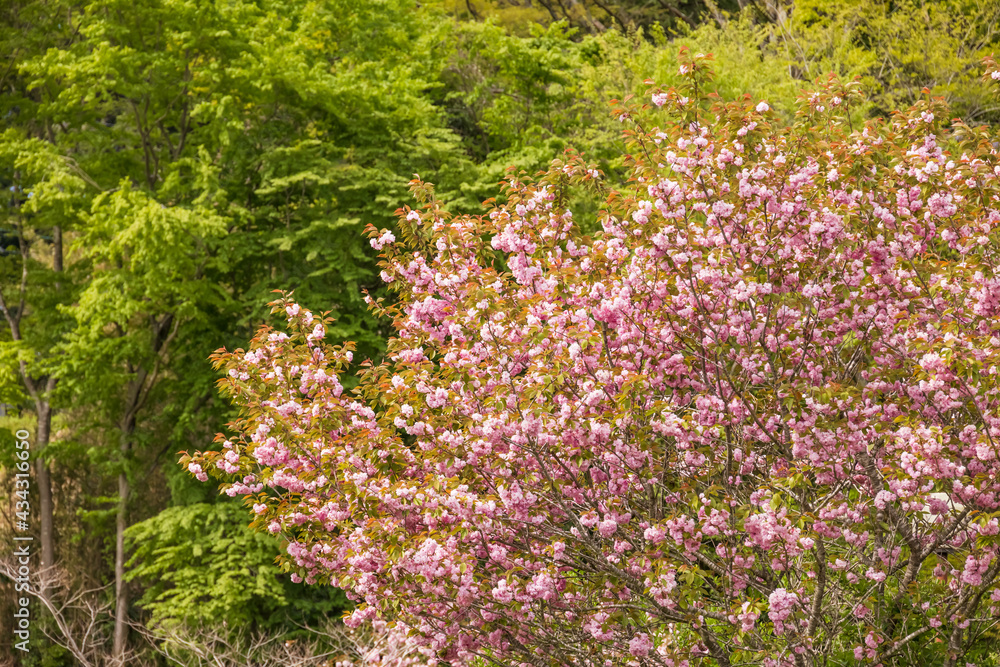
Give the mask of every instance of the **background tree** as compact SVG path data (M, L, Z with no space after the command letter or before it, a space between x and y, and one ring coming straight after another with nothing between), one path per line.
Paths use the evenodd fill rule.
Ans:
M997 111L995 101L979 84L980 62L997 48L1000 8L995 3L972 0L933 2L861 2L819 3L803 0L795 3L766 3L761 7L771 22L774 54L783 53L799 78L809 80L832 71L847 79L860 76L870 95L869 115L887 116L918 101L926 88L947 101L955 114L969 122L996 123Z
M64 45L72 42L75 34L52 13L50 3L27 2L4 5L1 38L4 52L11 55L0 82L4 92L0 101L0 113L11 122L0 140L0 184L8 194L0 229L0 260L4 278L0 286L0 307L7 330L0 342L0 358L16 367L20 382L5 384L11 393L3 397L4 402L17 403L29 398L34 414L35 479L38 491L38 513L41 567L50 569L55 561L53 503L48 446L52 438L53 410L52 395L58 381L55 369L58 363L52 354L61 333L67 330L68 318L58 312L58 306L71 301L75 279L64 271L64 234L76 225L75 205L88 186L76 165L56 148L55 129L41 110L42 95L30 85L30 77L14 64L52 44Z
M83 507L102 535L110 528L115 546L109 572L116 584L115 654L123 656L132 607L126 591L124 530L133 522L150 516L170 498L156 476L160 462L178 448L211 433L200 424L217 422L225 408L214 401L206 355L261 314L271 288L289 284L299 286L302 297L343 313L344 334L361 336L369 354L377 354L379 337L361 302L360 287L373 273L374 262L363 254L359 217L389 219L382 211L392 189L405 193L406 177L452 145L431 104L420 97L420 70L434 60L410 57L432 38L408 3L389 4L367 14L295 3L210 7L182 2L144 4L97 2L44 8L67 20L72 39L21 52L11 64L36 100L37 125L49 128L42 145L16 143L24 133L7 135L6 154L27 175L22 162L63 170L36 176L15 194L18 207L26 199L39 220L63 215L79 224L68 242L79 290L61 311L48 301L44 317L61 316L62 330L49 327L38 347L60 354L54 373L65 379L59 389L62 405L73 407L63 449L89 448L88 467L104 479ZM177 503L202 498L181 484L173 484ZM114 516L97 509L116 496ZM381 139L388 134L401 138L392 148ZM43 179L64 179L44 189ZM373 30L385 39L367 40ZM381 99L391 88L394 102Z

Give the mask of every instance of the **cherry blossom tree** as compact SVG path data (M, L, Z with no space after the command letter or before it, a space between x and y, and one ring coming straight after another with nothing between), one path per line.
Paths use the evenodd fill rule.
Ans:
M986 132L948 119L942 101L928 100L888 120L851 126L859 91L834 79L803 97L794 123L786 123L763 101L712 102L704 93L711 79L705 57L682 53L685 90L651 89L648 102L616 102L615 112L625 127L632 181L623 191L608 191L595 235L583 235L566 203L573 188L603 188L600 172L573 155L534 181L512 176L484 216L450 216L421 181L412 183L420 207L401 211L398 232L369 230L398 303L370 303L395 326L386 361L363 365L356 390L343 389L353 350L323 340L330 321L303 310L288 296L275 304L287 318L287 331L263 329L248 349L217 355L224 390L243 411L234 438L182 462L201 479L220 475L228 494L246 496L257 527L282 537L293 577L342 587L358 602L347 623L388 622L446 665L889 665L986 663L1000 600L1000 461L1000 157ZM1000 76L988 60L986 82Z

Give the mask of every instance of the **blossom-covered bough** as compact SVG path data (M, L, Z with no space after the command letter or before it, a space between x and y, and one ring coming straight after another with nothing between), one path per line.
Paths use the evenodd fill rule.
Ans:
M985 132L947 119L942 102L930 100L889 120L849 127L856 87L833 80L805 97L794 125L783 124L767 105L746 100L707 108L705 59L684 55L689 90L653 90L650 105L618 105L630 146L631 187L608 194L599 234L582 236L565 204L569 187L601 187L599 173L572 156L535 181L511 177L502 201L483 216L449 216L426 184L414 182L420 208L400 212L401 241L385 230L370 230L398 305L371 304L395 323L386 361L363 367L357 389L345 392L339 378L353 365L350 348L324 342L325 321L284 298L287 333L264 329L245 351L219 354L224 390L243 411L235 439L183 462L203 480L209 471L228 480L227 493L247 495L256 526L287 539L286 568L310 582L328 582L347 590L359 604L347 622L388 621L444 664L553 665L704 665L987 664L1000 600L1000 479L1000 161Z

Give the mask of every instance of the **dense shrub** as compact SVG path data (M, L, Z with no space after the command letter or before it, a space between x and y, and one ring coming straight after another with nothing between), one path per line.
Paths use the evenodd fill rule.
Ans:
M986 658L983 639L1000 602L998 503L1000 247L1000 166L987 134L948 119L941 101L928 100L890 119L851 127L857 87L834 80L803 98L794 124L781 123L766 103L746 99L708 107L705 59L684 55L681 91L652 89L646 105L620 104L615 112L626 128L631 185L608 195L598 235L582 236L565 204L569 187L601 188L600 172L571 156L535 182L511 175L503 203L482 216L450 217L438 206L428 185L413 183L421 207L400 212L401 241L387 230L369 230L399 305L373 307L395 323L387 360L364 371L357 390L344 392L339 375L352 363L351 347L325 343L327 320L283 299L289 332L262 330L247 351L220 354L224 391L244 410L238 435L219 451L184 460L193 473L227 475L230 495L245 494L253 504L254 526L287 539L285 566L308 581L338 584L359 603L349 623L382 619L410 628L413 639L453 665L480 659L499 664L786 665L864 663L953 665Z

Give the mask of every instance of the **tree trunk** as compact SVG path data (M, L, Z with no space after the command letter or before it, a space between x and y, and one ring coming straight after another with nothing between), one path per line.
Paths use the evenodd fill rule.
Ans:
M36 478L40 499L40 520L41 566L44 571L55 565L54 530L54 510L50 471L41 454L51 441L52 411L49 399L56 386L57 379L51 377L46 380L45 395L35 401L38 421L37 429L36 472ZM63 250L62 231L60 226L54 226L53 268L56 273L63 273ZM57 281L55 285L57 291L61 290L61 283Z
M41 569L51 568L55 562L53 507L50 472L42 457L44 451L51 439L52 410L50 397L57 384L57 377L33 377L24 359L19 362L19 370L26 389L35 404L37 421L34 446L36 481L39 491L40 526L41 532L40 538L42 555ZM19 215L18 224L21 251L22 273L19 302L12 313L0 290L0 313L8 323L12 340L16 342L22 342L20 323L27 307L26 303L29 255L23 235L24 222ZM63 269L61 228L56 227L57 242L53 259L55 270L60 273Z
M118 479L119 495L116 522L115 579L115 619L113 639L113 664L119 667L124 665L128 632L127 620L129 599L125 576L125 542L124 533L128 525L128 505L131 488L128 476L129 456L133 447L138 415L156 380L161 358L177 331L177 325L170 333L166 333L174 319L172 315L166 315L154 325L152 352L158 357L151 372L141 365L133 368L129 363L129 372L134 373L134 378L127 384L122 416L119 423L121 466Z
M124 533L127 526L127 502L130 491L130 487L126 472L121 471L118 479L119 497L116 521L116 545L114 575L115 579L115 619L113 641L113 665L123 665L128 631L127 620L128 602L128 593L125 580L125 552Z
M116 520L116 541L114 575L115 585L115 618L113 638L113 664L122 667L124 663L128 631L127 619L129 602L127 585L125 579L125 542L124 533L128 525L128 505L130 490L127 466L136 424L135 413L138 407L140 390L145 379L145 373L140 372L138 382L134 381L130 383L126 413L120 427L120 438L121 468L118 479L118 488L119 496Z
M47 570L55 564L53 506L50 471L42 456L51 439L52 409L47 397L36 401L37 424L35 450L35 466L36 484L39 495L41 558L41 570Z

